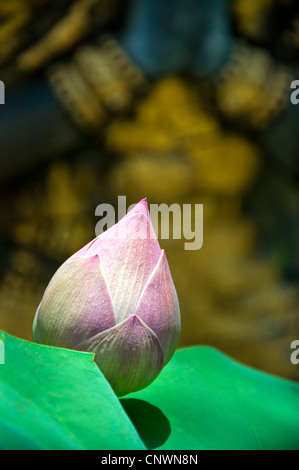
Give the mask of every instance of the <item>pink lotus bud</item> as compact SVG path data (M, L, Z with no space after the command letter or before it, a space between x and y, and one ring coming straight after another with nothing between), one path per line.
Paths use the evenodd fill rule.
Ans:
M119 397L146 387L154 380L172 356L177 346L180 333L180 314L178 300L164 251L160 247L151 223L146 200L142 200L118 223L91 242L66 261L53 276L44 294L34 320L33 335L35 341L43 344L95 353L95 361Z

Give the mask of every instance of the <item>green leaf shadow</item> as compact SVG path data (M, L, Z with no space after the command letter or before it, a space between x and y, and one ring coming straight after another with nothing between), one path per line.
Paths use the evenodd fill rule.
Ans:
M171 432L170 422L161 410L157 407L152 405L146 401L133 398L122 398L120 402L133 424L144 443L148 449L157 449L166 442Z

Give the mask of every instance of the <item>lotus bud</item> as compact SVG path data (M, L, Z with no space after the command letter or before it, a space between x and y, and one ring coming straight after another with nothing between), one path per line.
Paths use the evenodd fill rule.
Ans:
M178 344L180 332L180 315L178 299L164 251L160 247L152 226L145 198L140 202L120 221L76 253L61 266L50 281L35 316L33 327L33 340L42 344L94 353L96 363L119 397L146 387L155 379L172 356Z

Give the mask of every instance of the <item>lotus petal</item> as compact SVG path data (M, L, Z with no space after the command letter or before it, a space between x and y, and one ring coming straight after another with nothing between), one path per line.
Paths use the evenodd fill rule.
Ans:
M179 304L176 291L172 279L164 250L163 249L157 265L146 285L139 301L135 314L150 328L154 331L158 338L162 347L164 355L164 365L170 360L178 344L181 326Z
M119 238L124 239L127 232L129 233L130 229L128 225L128 219L135 215L144 215L148 221L149 231L145 238L150 238L156 240L156 236L152 225L149 213L146 199L142 199L133 209L132 208L126 216L121 219L118 223L114 225L105 232L104 232L87 244L76 253L69 258L74 259L86 256L87 255L95 254L99 253L101 245L109 240L114 240L115 238Z
M144 324L142 320L135 315L132 315L126 320L109 330L99 334L93 338L79 345L75 349L82 351L91 352L95 353L95 361L100 369L103 373L118 396L122 396L141 389L150 384L156 377L162 369L164 361L163 352L159 341L154 332Z
M146 200L143 200L118 223L95 239L86 247L71 257L74 259L78 256L83 256L96 254L100 255L103 271L112 297L115 312L118 323L127 318L134 313L140 296L151 274L158 262L161 254L161 250L151 222L147 206Z
M51 280L45 292L34 321L34 340L41 343L70 349L80 342L114 326L116 321L112 300L102 271L99 256L95 255L90 257L67 261L60 267Z

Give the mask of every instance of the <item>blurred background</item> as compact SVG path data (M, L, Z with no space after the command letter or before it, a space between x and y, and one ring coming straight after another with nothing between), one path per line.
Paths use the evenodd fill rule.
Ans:
M299 367L290 363L290 343L299 337L299 307L298 294L299 272L299 107L290 103L290 83L299 77L299 8L296 0L11 0L0 0L0 78L6 85L6 104L0 106L0 179L1 183L0 274L0 330L31 341L32 321L44 290L55 271L69 256L95 237L95 208L103 202L117 205L117 195L126 195L128 206L147 196L149 203L204 204L204 245L199 251L184 251L184 240L160 240L165 249L179 297L182 317L181 346L204 344L218 348L243 363L283 377L299 380Z

